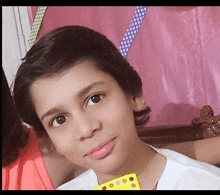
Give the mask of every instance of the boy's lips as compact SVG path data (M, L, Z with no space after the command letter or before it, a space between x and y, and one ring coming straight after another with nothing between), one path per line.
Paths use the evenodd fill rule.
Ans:
M114 138L109 141L99 144L99 146L91 149L85 156L89 156L94 159L100 159L106 156L110 153L113 148L115 144L114 140L115 140L116 137Z

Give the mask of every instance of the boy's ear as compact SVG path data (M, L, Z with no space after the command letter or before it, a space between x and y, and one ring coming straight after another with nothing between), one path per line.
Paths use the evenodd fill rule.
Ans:
M134 97L133 95L131 102L132 100L132 105L133 111L137 112L140 111L144 109L144 99L142 95L140 96Z

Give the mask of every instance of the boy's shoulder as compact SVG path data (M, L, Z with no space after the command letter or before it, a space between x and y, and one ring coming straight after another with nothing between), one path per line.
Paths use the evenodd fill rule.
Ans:
M88 170L84 172L77 177L72 180L68 181L70 182L65 183L57 188L59 190L91 190L89 189L93 188L98 185L98 181L97 177L95 173L92 169L88 169Z
M159 153L166 157L166 163L162 174L158 183L157 189L166 190L164 189L171 190L184 190L188 189L195 190L215 190L220 189L220 169L212 165L192 159L186 156L174 151L167 149L161 149L153 148Z

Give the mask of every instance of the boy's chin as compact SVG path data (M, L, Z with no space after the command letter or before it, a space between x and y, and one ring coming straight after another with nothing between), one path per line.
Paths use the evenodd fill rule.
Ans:
M120 173L123 168L124 161L122 160L122 156L118 157L115 154L114 158L112 155L111 158L106 159L106 161L104 161L104 158L102 162L101 161L97 163L98 164L94 167L90 169L92 169L96 172L99 173L112 175Z

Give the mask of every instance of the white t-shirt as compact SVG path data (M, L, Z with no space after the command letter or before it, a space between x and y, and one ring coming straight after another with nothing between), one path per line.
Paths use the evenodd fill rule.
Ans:
M220 169L212 165L198 161L192 159L177 152L167 149L160 149L150 146L159 153L166 157L166 163L162 174L158 182L157 186L157 190L220 190ZM97 177L95 173L91 168L77 177L70 181L57 188L60 190L90 190L98 185L98 181Z

